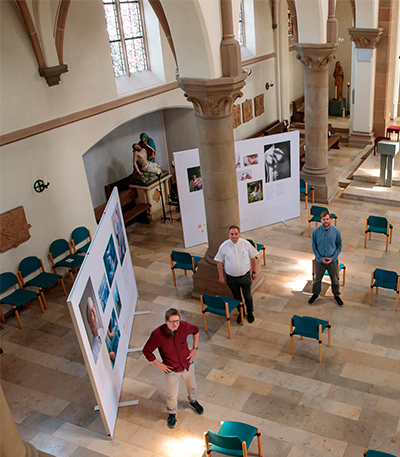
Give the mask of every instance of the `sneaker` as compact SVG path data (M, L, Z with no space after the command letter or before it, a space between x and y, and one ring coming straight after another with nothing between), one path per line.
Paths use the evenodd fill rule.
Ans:
M309 304L313 304L319 297L318 295L314 294L313 294L309 300L308 302Z
M336 304L340 307L344 306L343 305L343 302L339 295L335 295L334 298L336 302Z
M194 401L196 402L190 402L190 405L191 407L197 414L202 415L204 411L204 408L197 402L199 401Z
M176 415L177 414L169 414L167 421L167 424L168 428L172 429L175 428L177 422Z
M253 314L251 313L249 313L247 317L248 321L250 324L254 322L255 319Z

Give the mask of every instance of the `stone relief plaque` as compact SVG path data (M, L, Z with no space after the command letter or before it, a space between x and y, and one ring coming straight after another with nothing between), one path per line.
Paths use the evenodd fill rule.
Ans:
M23 206L20 206L0 215L0 252L3 253L18 246L30 239L29 229L32 227L27 222Z
M256 117L264 113L265 109L264 108L264 94L260 94L260 95L254 98L254 103L255 115Z
M243 121L243 123L245 123L249 121L253 118L253 111L252 104L252 100L246 100L246 101L242 103Z
M241 112L240 105L234 105L233 108L233 127L234 129L241 125Z

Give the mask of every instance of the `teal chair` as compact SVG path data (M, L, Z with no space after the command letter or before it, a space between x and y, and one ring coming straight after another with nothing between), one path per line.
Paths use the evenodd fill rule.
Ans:
M331 324L327 321L319 319L313 317L293 315L291 319L290 328L290 344L291 356L294 353L293 348L293 336L298 334L302 340L304 336L305 337L315 339L317 339L319 343L319 362L323 361L322 360L322 334L327 327L328 329L328 346L330 346L331 340Z
M309 236L311 239L311 222L315 222L315 227L317 227L317 224L321 222L321 213L325 211L329 213L331 218L334 222L334 225L337 226L337 218L336 214L329 212L328 208L315 205L313 205L309 210L309 216L308 220L309 228Z
M365 237L364 248L368 247L367 246L367 237L368 233L370 241L372 232L386 235L386 253L388 250L388 242L392 243L392 235L393 227L385 217L374 216L370 216L366 219L365 232ZM390 235L390 242L389 240L389 234Z
M300 194L304 194L305 196L305 207L307 210L308 206L308 196L311 191L312 191L312 203L314 203L314 198L315 190L314 186L308 185L306 181L304 179L300 179Z
M346 265L342 263L339 262L338 267L338 277L340 281L340 272L343 271L343 286L345 286L346 267ZM312 264L312 278L314 282L315 272L315 259L313 259ZM329 274L327 270L325 270L324 275L325 276L329 276Z
M11 293L0 299L0 304L6 304L12 306L20 329L23 329L19 315L18 309L27 304L37 297L43 314L44 310L39 291L28 290L21 288L17 276L11 272L6 272L1 274L0 275L0 295L4 294L14 289ZM0 314L2 322L5 323L5 318L0 305Z
M188 253L176 251L172 251L170 255L171 269L173 278L174 286L176 287L175 269L180 269L184 270L186 277L187 275L187 270L195 272L198 264L202 257L197 256L193 256Z
M247 239L247 240L258 252L263 251L263 254L264 266L266 266L266 249L265 245L257 243L256 243L251 239Z
M379 451L373 450L366 450L364 453L364 457L397 457L393 454L391 454Z
M62 267L67 268L71 278L73 284L74 280L73 272L80 267L85 257L77 254L73 254L71 248L70 244L67 240L63 239L57 239L51 243L49 251L49 256L52 267L55 274L57 274L56 269ZM60 260L55 260L60 257Z
M64 295L67 295L64 282L62 278L59 274L51 273L45 271L42 260L35 256L25 257L21 262L20 261L18 274L22 287L25 288L30 286L39 288L45 309L47 309L47 305L43 291L48 288L58 283L61 285ZM32 279L26 280L27 277L31 277Z
M83 226L74 229L71 235L71 243L75 254L86 254L90 245L92 239L91 236L90 230ZM79 244L83 244L81 246L77 248Z
M396 302L395 309L397 312L399 302L400 280L400 276L394 271L385 270L377 268L372 273L371 278L370 303L372 306L373 296L373 288L376 287L376 294L378 294L379 287L385 288L387 289L396 291Z
M255 427L244 423L232 421L223 421L217 434L209 430L204 433L207 456L211 457L211 452L217 452L224 455L248 457L248 450L255 436L257 436L258 446L258 456L262 457L261 434L260 430Z
M244 320L243 309L243 303L236 299L230 297L224 296L217 296L204 293L201 297L201 303L203 318L205 332L207 331L206 312L226 317L228 328L228 334L229 340L231 337L230 314L235 309L239 307L239 311L241 318L241 324L243 325Z

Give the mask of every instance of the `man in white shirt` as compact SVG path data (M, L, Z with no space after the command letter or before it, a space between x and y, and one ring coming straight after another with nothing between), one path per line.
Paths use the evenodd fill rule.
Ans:
M217 263L219 278L219 282L228 285L232 292L235 299L242 301L242 293L245 302L247 313L248 323L254 322L253 307L253 301L251 291L252 279L256 279L256 262L257 250L246 240L241 238L240 229L236 226L231 226L228 231L229 235L229 239L222 243L214 259ZM241 323L240 313L236 322ZM224 275L224 270L225 268L226 281Z

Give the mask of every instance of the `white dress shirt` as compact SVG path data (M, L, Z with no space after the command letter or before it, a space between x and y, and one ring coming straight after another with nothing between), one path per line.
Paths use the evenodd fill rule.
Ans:
M242 238L239 238L236 244L229 239L222 243L214 259L216 261L224 264L225 273L231 276L243 276L250 270L251 266L250 260L257 256L257 250L246 240Z

